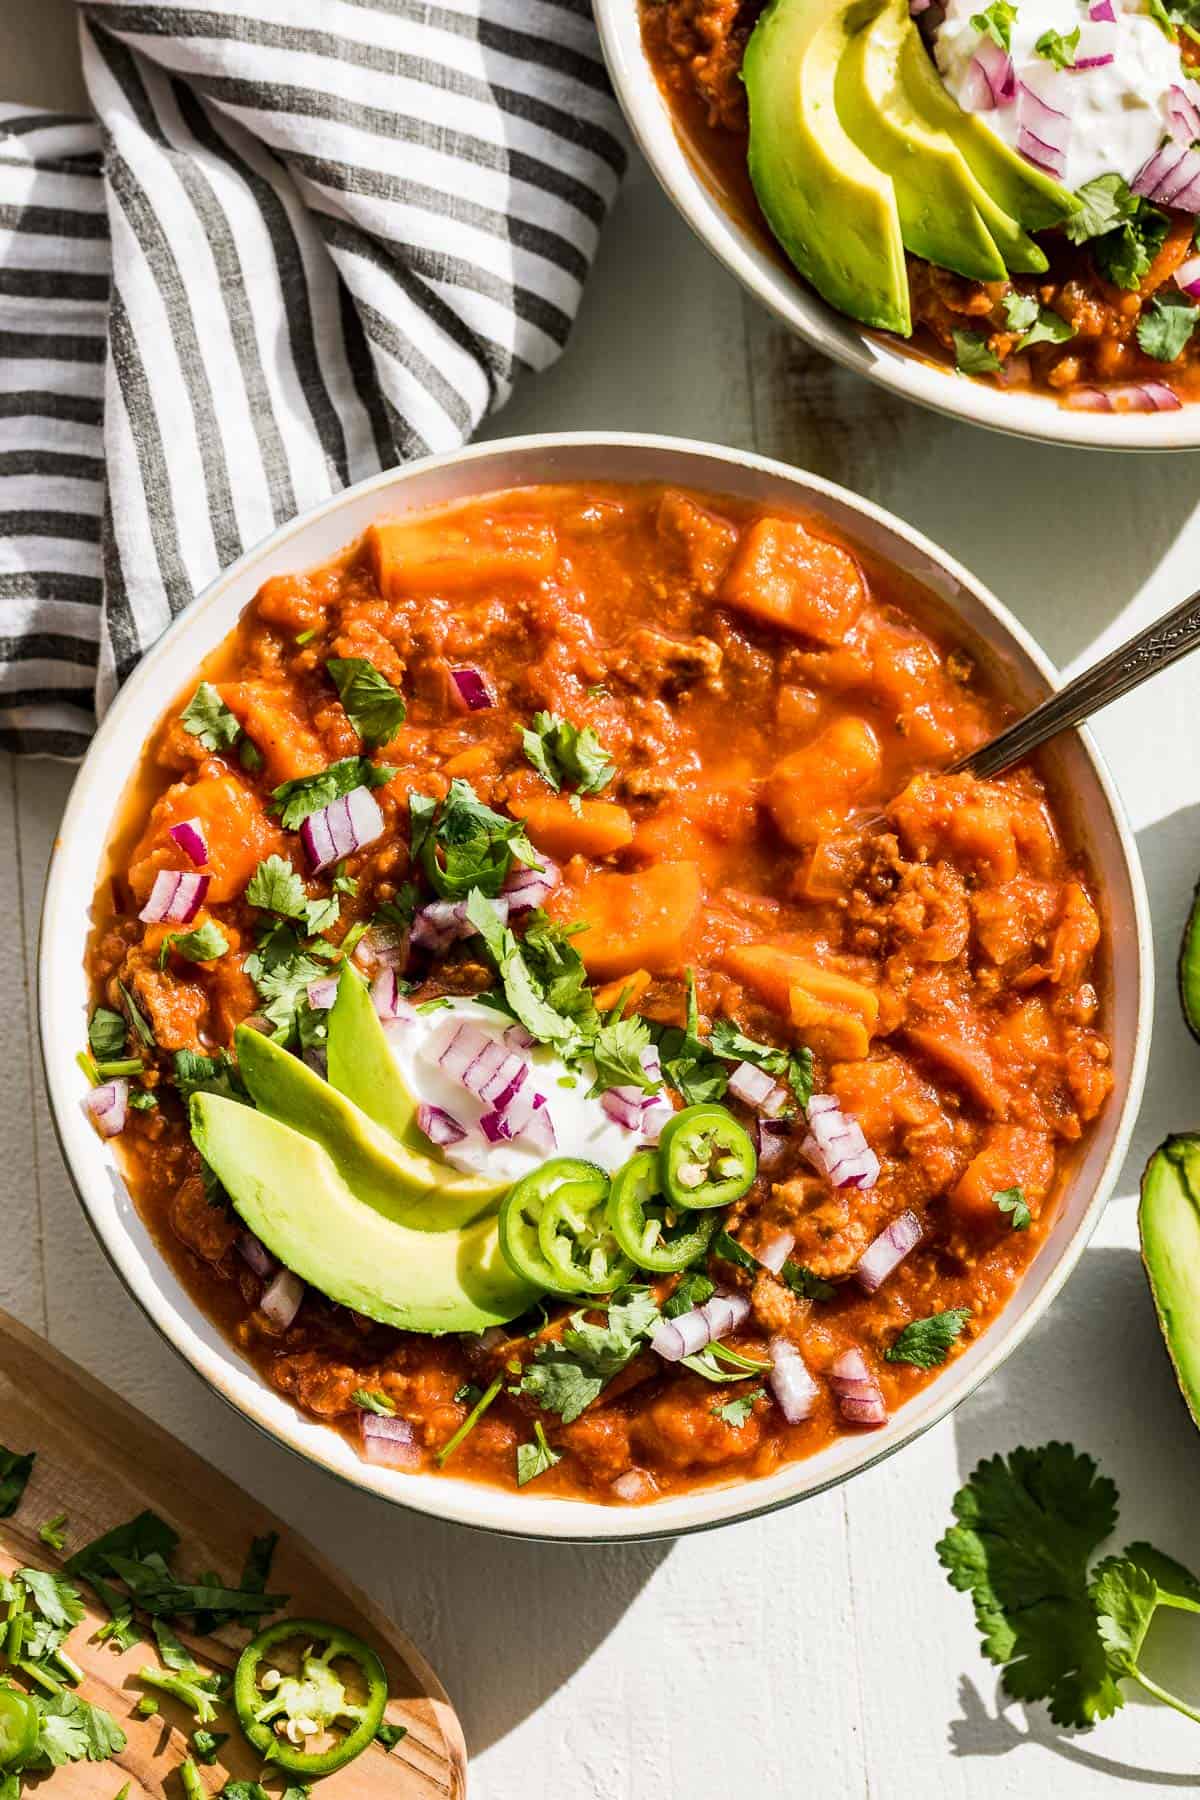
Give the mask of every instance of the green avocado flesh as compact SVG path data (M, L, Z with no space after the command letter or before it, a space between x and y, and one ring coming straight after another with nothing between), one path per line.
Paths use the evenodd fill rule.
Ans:
M538 1291L517 1279L500 1252L496 1217L483 1218L459 1230L414 1229L390 1212L378 1210L351 1182L346 1172L360 1154L354 1144L343 1144L344 1157L336 1159L317 1142L267 1114L214 1094L196 1093L190 1107L192 1134L198 1149L224 1185L245 1224L288 1268L333 1300L382 1323L417 1332L479 1331L512 1319L531 1305Z
M1200 1426L1200 1135L1188 1134L1168 1138L1149 1160L1142 1182L1139 1221L1142 1255L1164 1339L1183 1395L1194 1420Z
M1178 967L1178 978L1180 998L1185 1021L1192 1036L1200 1040L1200 888L1198 888L1190 911L1183 938Z
M1007 272L1042 272L1048 259L1028 233L1059 222L1079 206L1074 196L1010 149L977 117L963 111L944 86L903 0L773 0L749 40L743 68L750 108L749 168L757 197L773 231L797 268L834 307L866 324L911 335L905 251L978 281L1003 281Z

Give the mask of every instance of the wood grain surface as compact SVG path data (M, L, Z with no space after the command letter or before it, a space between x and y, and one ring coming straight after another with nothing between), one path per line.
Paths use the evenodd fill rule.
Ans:
M301 1538L221 1474L11 1318L0 1311L0 1440L20 1454L37 1451L33 1473L16 1514L0 1523L0 1576L26 1565L58 1571L70 1552L146 1509L163 1518L181 1537L172 1565L185 1576L211 1569L235 1586L251 1539L274 1530L281 1534L270 1570L269 1591L288 1595L287 1614L336 1623L368 1641L381 1655L389 1676L388 1723L405 1728L405 1735L390 1753L377 1744L320 1784L321 1800L464 1800L466 1790L466 1755L461 1730L447 1695L424 1657L386 1615ZM75 1628L66 1646L85 1672L81 1696L108 1709L128 1736L125 1751L111 1763L73 1763L52 1774L55 1800L110 1800L123 1779L131 1781L130 1800L179 1800L178 1774L195 1721L184 1705L164 1695L161 1714L143 1720L134 1708L147 1689L136 1681L139 1667L161 1665L152 1639L121 1653L89 1640L109 1616L81 1581L88 1617ZM217 1794L227 1778L258 1779L263 1761L243 1738L225 1705L215 1727L230 1733L214 1764L200 1772L207 1793ZM232 1671L249 1632L228 1626L204 1639L179 1633L205 1671ZM39 1524L61 1513L69 1516L67 1549L58 1556L37 1537Z

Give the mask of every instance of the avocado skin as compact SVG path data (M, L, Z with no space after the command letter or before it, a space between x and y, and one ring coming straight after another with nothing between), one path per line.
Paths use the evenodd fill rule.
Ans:
M476 1332L517 1317L537 1299L537 1291L518 1279L501 1254L495 1216L456 1230L413 1229L356 1194L322 1145L270 1116L220 1096L199 1092L190 1101L191 1131L197 1148L225 1186L240 1217L282 1263L327 1297L383 1324L423 1333Z
M496 1209L499 1190L494 1184L482 1184L397 1141L334 1087L269 1038L243 1025L234 1036L240 1073L257 1109L318 1143L331 1156L339 1172L355 1195L381 1214L416 1231L438 1232L460 1228Z
M1200 1042L1200 885L1195 893L1184 930L1178 964L1178 987L1184 1020L1192 1036Z
M1200 1427L1200 1134L1183 1134L1169 1137L1150 1159L1143 1177L1138 1217L1142 1256L1161 1329L1180 1389L1194 1422Z
M749 173L761 208L779 242L801 274L834 308L866 325L910 336L912 327L903 240L893 183L856 146L841 125L835 102L835 79L852 30L850 7L825 0L772 0L749 39L742 68L750 109Z

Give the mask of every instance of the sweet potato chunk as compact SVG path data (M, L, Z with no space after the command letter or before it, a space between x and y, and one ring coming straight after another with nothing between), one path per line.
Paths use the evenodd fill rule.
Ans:
M723 959L728 970L771 1008L789 1019L799 1040L832 1059L850 1061L867 1056L871 1037L878 1023L879 1001L873 989L839 971L824 968L791 952L768 945L732 946Z
M367 535L368 550L381 594L388 600L415 593L457 594L510 582L536 582L553 573L558 557L556 534L547 522L514 514L475 517L466 525L451 517L402 521L372 526Z
M1056 984L1069 988L1077 986L1082 980L1100 939L1101 929L1098 915L1082 885L1077 882L1068 882L1063 892L1062 906L1052 941L1049 962L1050 980Z
M781 759L773 768L763 788L763 798L783 839L796 848L805 849L843 822L846 812L854 801L863 801L880 777L882 757L879 741L870 725L862 718L847 716L835 720L806 745Z
M762 518L746 530L720 592L724 603L767 623L831 646L841 643L867 601L866 585L856 560L846 549L811 533L797 520Z
M531 799L511 801L511 811L525 822L529 836L536 847L552 857L563 861L574 855L604 857L632 843L634 833L633 822L627 810L614 802L585 798L577 799L577 810L567 795L548 795Z
M1035 1215L1049 1190L1054 1170L1054 1145L1044 1133L1021 1126L997 1125L990 1127L984 1143L950 1193L951 1205L965 1224L1008 1226L1008 1215L999 1212L993 1196L1018 1186Z
M282 834L264 812L257 796L232 775L174 784L163 793L153 807L145 831L132 856L127 879L139 905L147 899L156 874L163 869L192 871L194 864L169 835L171 827L191 818L200 818L207 840L210 857L204 871L212 876L206 902L212 906L234 898L245 888L260 860L283 848Z
M910 1027L906 1030L907 1039L927 1060L935 1064L971 1098L993 1117L1005 1118L1009 1110L1009 1098L996 1076L989 1050L985 1044L974 1042L957 1033L953 1025Z
M318 772L327 766L330 759L320 742L294 708L287 688L275 688L264 682L222 683L217 690L225 704L238 720L264 759L268 781L274 786Z
M561 922L585 926L575 940L589 974L606 980L641 969L657 973L675 966L681 957L684 941L699 913L702 896L700 869L694 862L666 862L632 873L601 871L577 888L563 887L556 892L550 909Z

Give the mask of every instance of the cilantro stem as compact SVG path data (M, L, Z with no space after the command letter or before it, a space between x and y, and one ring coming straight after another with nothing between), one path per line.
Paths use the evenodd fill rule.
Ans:
M87 1052L79 1051L75 1060L91 1086L95 1087L99 1085L99 1078L95 1062Z
M1136 1682L1146 1691L1162 1702L1195 1722L1200 1723L1200 1710L1189 1705L1163 1688L1139 1669L1132 1668L1127 1671L1128 1677Z
M504 1376L499 1374L493 1381L459 1428L436 1455L435 1459L439 1467L443 1467L469 1434L473 1430L484 1413L497 1397L503 1384Z
M183 1789L189 1800L204 1800L205 1792L197 1767L192 1760L188 1759L181 1765L180 1772Z
M140 1057L95 1063L96 1074L103 1079L143 1074L145 1067L144 1062Z
M34 1663L22 1659L17 1666L26 1677L44 1688L49 1694L54 1695L62 1693L63 1689L61 1684L43 1668Z

